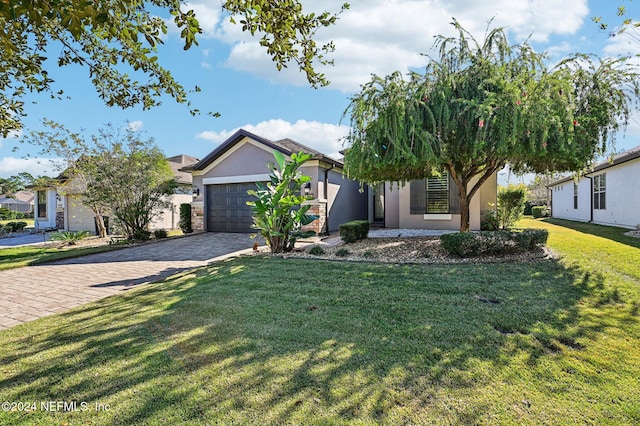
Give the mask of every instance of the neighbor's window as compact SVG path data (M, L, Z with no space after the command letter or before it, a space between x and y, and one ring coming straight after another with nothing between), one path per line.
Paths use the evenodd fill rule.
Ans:
M39 218L46 218L47 216L46 191L42 190L38 190L37 193L38 215Z
M426 187L426 213L428 214L449 213L449 176L447 172L445 172L439 177L433 177L427 178Z
M574 209L578 209L578 185L575 183L574 182L573 189L573 199Z
M593 208L595 209L602 210L606 209L606 173L594 177L593 182Z

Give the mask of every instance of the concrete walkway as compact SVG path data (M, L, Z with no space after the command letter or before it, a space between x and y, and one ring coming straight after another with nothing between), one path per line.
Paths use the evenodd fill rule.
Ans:
M214 261L223 259L245 251L250 251L255 240L251 240L247 234L205 233L128 248L49 263L4 271L0 271L0 330L66 310L122 292L142 284L154 282L189 269L206 265Z

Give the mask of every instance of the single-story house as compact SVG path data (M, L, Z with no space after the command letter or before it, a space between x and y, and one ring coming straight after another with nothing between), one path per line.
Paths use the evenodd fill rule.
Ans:
M557 180L549 185L551 192L551 216L557 218L630 228L634 228L640 224L640 145L629 150L614 156L609 160L598 163L589 171L578 178L570 176Z
M460 226L459 198L457 188L446 174L439 178L433 178L410 182L403 186L392 183L381 184L374 188L361 187L360 183L346 178L343 172L343 162L332 158L290 139L272 141L241 129L234 134L199 162L185 169L192 173L195 197L192 206L192 225L195 231L236 232L252 232L252 210L245 203L253 198L246 193L250 189L255 189L255 182L267 182L269 171L265 163L273 160L273 150L281 151L286 156L299 151L307 152L313 155L312 159L300 168L303 173L313 177L308 191L315 198L307 203L311 205L310 212L320 217L309 228L320 234L337 230L339 225L350 220L363 219L388 228L413 228L458 230ZM482 215L491 208L490 203L495 205L497 197L497 177L495 173L482 187L472 201L470 211L470 225L472 230L479 230Z
M320 234L337 230L339 225L351 220L367 220L367 191L360 191L360 184L345 177L343 173L343 163L290 139L272 141L241 129L236 132L199 162L182 170L191 172L193 177L194 197L192 204L192 226L194 231L223 232L256 232L250 227L253 223L251 207L245 203L254 197L247 194L248 189L256 189L256 182L267 182L269 178L268 162L274 162L273 151L279 151L287 157L301 151L312 155L311 159L301 167L301 172L313 178L304 190L314 198L306 203L310 205L309 213L320 217L307 228Z
M15 197L9 197L0 195L0 208L6 208L9 210L22 213L29 213L32 209L32 205L28 202L23 201Z
M36 229L56 229L76 232L84 230L93 233L97 232L93 210L83 204L81 196L84 189L83 182L76 178L66 178L63 173L57 180L60 184L55 187L41 188L36 191L36 201L34 211L35 225ZM153 220L150 226L150 230L159 229L175 229L179 227L179 206L183 203L189 203L193 200L192 191L191 175L179 170L200 160L185 154L167 158L178 183L178 187L174 194L168 197L169 206L161 210L157 218Z

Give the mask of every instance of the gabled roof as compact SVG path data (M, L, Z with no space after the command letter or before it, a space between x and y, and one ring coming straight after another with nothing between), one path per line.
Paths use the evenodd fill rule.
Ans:
M182 171L203 170L244 138L249 138L279 152L289 156L293 154L301 151L312 155L312 159L321 160L330 164L342 167L343 163L325 155L314 149L287 138L277 141L272 141L242 129L241 128L199 162L191 166L184 167Z
M613 157L598 163L587 171L584 175L589 175L629 161L634 160L640 158L640 145L639 145L631 149L615 155ZM547 187L551 187L573 180L575 176L567 176L549 184Z
M0 204L5 204L24 205L29 205L29 203L27 202L22 201L9 197L4 198L0 197Z

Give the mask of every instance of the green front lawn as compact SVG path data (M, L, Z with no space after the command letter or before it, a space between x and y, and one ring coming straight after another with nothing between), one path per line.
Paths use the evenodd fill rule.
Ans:
M66 247L62 248L25 246L10 248L0 249L0 270L12 269L26 266L35 265L58 260L70 258L117 249L122 247L118 246L106 245L95 247Z
M640 266L640 248L543 221L526 220L523 225L550 229L550 245L564 256L562 260L523 264L398 266L288 259L246 258L220 263L70 311L0 332L0 393L2 401L35 402L35 410L0 412L0 424L381 424L637 424L640 420L640 350L640 275L625 262ZM50 401L66 403L71 412L45 411Z
M3 219L5 220L0 220L0 226L3 226L10 222L25 222L27 223L27 227L33 227L34 225L34 219Z

